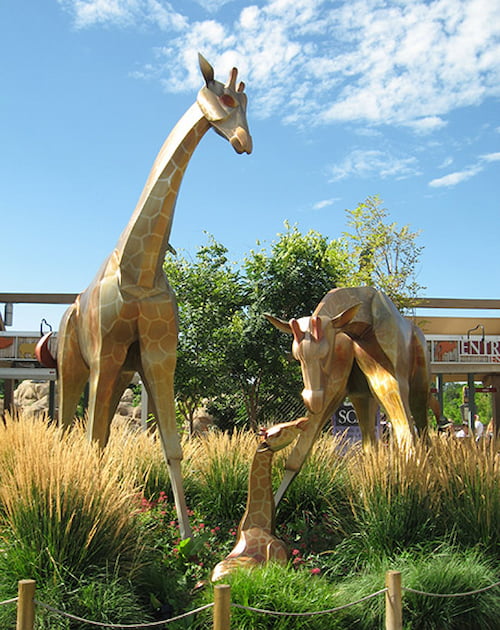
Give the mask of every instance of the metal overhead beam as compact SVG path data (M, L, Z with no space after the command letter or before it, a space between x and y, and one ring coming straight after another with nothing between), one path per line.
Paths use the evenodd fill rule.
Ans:
M436 308L459 309L496 309L500 310L500 299L484 299L468 298L464 299L458 298L419 298L412 305L417 308Z
M73 303L77 296L77 293L0 293L0 303L22 303L45 304L69 304Z

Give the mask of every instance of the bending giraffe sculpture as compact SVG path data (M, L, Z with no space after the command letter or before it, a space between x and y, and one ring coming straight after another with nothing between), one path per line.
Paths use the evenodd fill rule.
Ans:
M300 363L305 387L302 396L309 413L308 422L287 459L284 478L275 496L276 505L300 469L323 427L347 395L355 408L362 434L363 446L367 447L375 442L375 418L377 403L382 406L391 422L396 443L403 447L412 444L416 428L421 435L426 435L430 385L430 370L425 338L419 328L402 316L387 296L371 287L334 289L326 294L311 316L285 322L267 314L269 321L279 329L293 335L292 354Z
M212 573L211 580L216 582L239 567L251 567L271 561L275 561L283 564L287 563L288 555L285 544L275 536L275 507L272 488L272 461L274 453L288 446L305 428L309 422L308 418L300 418L294 421L280 424L261 431L262 442L258 447L253 459L249 475L247 500L246 509L237 531L236 545L226 558L217 564Z
M201 138L211 127L230 142L237 153L252 153L252 142L246 118L247 99L242 82L236 85L237 71L234 67L226 86L215 80L213 67L199 54L200 68L205 81L196 101L179 121L160 150L135 210L116 247L89 286L66 312L61 322L57 355L59 398L59 422L66 427L73 422L76 407L86 382L90 381L88 415L88 436L104 447L108 440L111 421L122 393L136 371L140 374L153 406L159 429L162 446L169 470L182 537L190 536L190 530L181 477L180 462L182 455L180 441L176 428L174 401L174 376L178 332L176 300L162 269L170 234L176 200L181 182L188 163ZM41 355L47 342L47 338L38 348Z

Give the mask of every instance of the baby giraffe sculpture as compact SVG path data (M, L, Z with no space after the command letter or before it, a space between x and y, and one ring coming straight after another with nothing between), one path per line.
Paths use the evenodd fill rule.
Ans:
M88 436L104 447L108 441L111 421L121 395L135 372L139 372L152 403L172 484L182 537L190 536L190 530L182 483L180 464L182 453L176 426L174 402L174 378L178 328L175 296L163 272L162 266L168 246L177 195L187 165L199 141L211 126L229 141L238 154L251 153L252 143L246 118L247 99L243 82L236 86L237 70L233 68L226 86L215 80L213 67L199 54L200 68L205 81L196 101L174 127L158 154L136 208L115 249L104 263L93 281L66 312L60 326L57 357L60 425L69 426L73 421L76 407L86 382L90 381L88 415Z
M217 581L238 567L246 566L250 567L270 561L275 561L283 564L287 562L288 554L284 543L275 536L275 508L272 485L272 461L274 453L288 446L307 426L308 418L300 418L294 421L275 425L268 429L263 429L261 433L262 442L258 447L254 456L249 476L247 502L246 509L238 528L236 545L227 557L216 565L211 576L212 581Z

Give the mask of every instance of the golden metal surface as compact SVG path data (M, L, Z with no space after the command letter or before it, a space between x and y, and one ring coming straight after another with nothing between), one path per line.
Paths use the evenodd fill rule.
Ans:
M402 316L388 297L371 287L333 289L325 296L311 316L286 322L267 315L269 321L278 328L293 335L292 353L301 365L304 384L303 398L308 411L309 424L300 435L287 461L284 479L276 497L276 502L282 497L288 485L300 469L319 433L346 396L350 398L356 411L362 433L363 447L369 447L375 440L375 411L378 404L384 409L391 424L395 442L404 447L412 445L416 427L420 433L425 434L427 426L427 413L430 385L430 370L425 338L419 328Z
M171 479L183 538L190 535L190 530L180 471L181 448L176 426L174 403L174 375L178 330L176 301L162 268L169 241L176 199L185 170L198 143L209 128L213 128L230 142L237 153L251 153L252 143L246 118L247 98L240 83L236 88L236 68L232 71L227 86L215 80L212 67L200 55L200 65L205 81L196 101L175 126L158 154L136 208L115 249L104 263L93 281L66 312L60 326L58 348L59 422L69 426L73 421L76 407L85 384L89 380L88 435L103 447L108 441L111 420L123 390L130 383L135 372L139 372L152 402Z

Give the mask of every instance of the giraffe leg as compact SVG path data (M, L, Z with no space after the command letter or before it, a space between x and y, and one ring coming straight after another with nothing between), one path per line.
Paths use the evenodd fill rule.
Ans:
M410 380L410 385L409 398L411 411L420 436L428 441L428 420L427 413L429 404L430 374L425 343L425 339L422 340L419 335L414 332L413 339L413 347L414 363L412 376Z
M355 409L360 428L361 429L363 450L367 450L376 445L376 436L375 432L376 422L377 401L370 395L356 395L350 394L349 397Z
M132 381L135 371L133 370L123 370L120 374L118 380L109 409L108 424L110 426L114 416L117 407L124 392L126 388Z
M409 391L408 378L393 376L390 371L358 345L355 351L357 362L365 375L373 393L385 410L391 423L396 442L400 446L411 446L414 438L414 425L409 405Z
M69 427L73 422L79 400L89 376L89 370L81 354L77 333L77 314L75 305L72 305L66 312L61 323L58 339L57 363L58 367L58 391L59 403L58 418L60 426Z
M170 378L164 374L159 387L155 383L159 383L153 374L158 371L158 365L153 367L147 359L143 363L141 376L151 401L156 401L153 405L163 451L170 477L179 522L181 537L186 538L190 537L192 533L187 512L187 508L183 486L181 468L182 451L179 436L175 424L174 390L173 383L173 373ZM172 430L172 417L174 426Z
M139 320L139 331L141 362L141 375L156 412L156 418L163 450L170 476L179 521L181 538L191 537L191 531L182 481L181 466L182 452L179 435L177 430L174 397L174 374L176 361L177 327L174 308L172 303L150 301L141 304L141 316Z
M127 355L128 347L110 339L103 339L98 357L90 367L90 379L87 433L90 438L98 443L104 449L109 439L111 421L122 391L118 391L123 382L122 377L122 369Z

